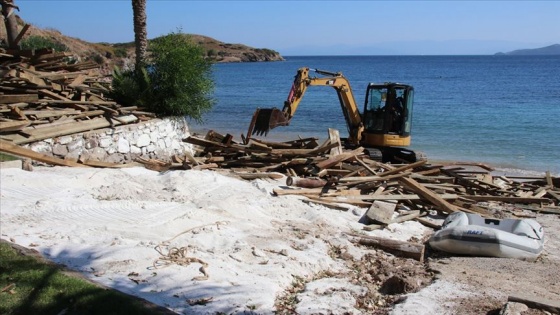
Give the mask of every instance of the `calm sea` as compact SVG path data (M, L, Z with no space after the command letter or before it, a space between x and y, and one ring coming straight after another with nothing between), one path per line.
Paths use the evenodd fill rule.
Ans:
M301 66L342 73L347 77L361 110L363 105L366 85L370 82L396 81L412 85L415 89L411 149L424 152L430 160L449 160L483 162L501 168L521 169L540 172L549 171L556 175L560 174L560 56L314 56L287 57L285 62L215 64L213 68L216 107L204 117L205 124L190 123L191 132L205 133L209 130L232 134L236 140L241 140L241 134L246 134L254 110L258 107L281 107L288 95L296 70ZM266 139L273 141L292 140L300 137L318 137L321 141L327 138L327 128L338 128L343 136L348 135L336 93L329 87L309 87L289 127L274 128Z

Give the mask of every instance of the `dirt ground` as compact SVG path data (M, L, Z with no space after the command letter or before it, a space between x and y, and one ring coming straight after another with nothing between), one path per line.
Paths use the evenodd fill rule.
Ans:
M534 297L551 301L560 301L560 219L558 215L549 215L539 214L535 219L544 227L545 235L545 242L544 253L535 261L527 261L515 259L472 257L452 257L436 252L428 261L428 267L436 273L436 281L442 281L452 283L463 287L463 296L457 296L456 301L453 301L453 297L445 299L441 302L453 302L448 310L450 314L498 314L497 310L502 308L510 295ZM530 309L520 314L547 314L543 311Z

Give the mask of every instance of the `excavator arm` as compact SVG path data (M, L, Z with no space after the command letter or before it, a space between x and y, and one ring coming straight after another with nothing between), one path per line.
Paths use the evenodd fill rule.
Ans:
M287 126L294 115L306 91L309 86L330 86L336 90L345 119L347 124L351 142L359 143L363 129L364 129L359 111L348 80L340 73L334 73L316 69L300 68L298 70L293 83L291 89L282 109L274 108L260 108L255 111L253 118L249 127L248 136L255 134L260 135L265 135L272 129L278 126ZM310 70L323 76L321 77L313 77L309 76Z

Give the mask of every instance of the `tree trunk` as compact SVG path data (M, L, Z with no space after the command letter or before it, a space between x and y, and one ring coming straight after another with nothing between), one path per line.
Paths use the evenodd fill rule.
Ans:
M146 4L146 0L132 0L135 41L136 65L136 69L138 70L142 68L145 62L147 47L148 43L147 36L147 27Z
M15 13L14 14L15 9L19 9L13 2L13 0L0 0L0 2L2 9L2 14L4 18L4 21L6 29L8 42L8 47L11 49L17 49L16 39L18 35L17 24Z

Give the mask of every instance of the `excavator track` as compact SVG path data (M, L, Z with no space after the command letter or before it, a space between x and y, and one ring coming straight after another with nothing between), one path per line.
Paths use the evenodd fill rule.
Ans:
M398 164L407 163L412 163L423 160L427 160L426 156L423 152L410 150L405 148L395 147L368 147L366 149L367 153L371 159L379 162L386 163Z

